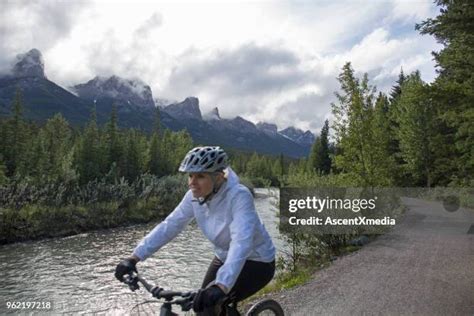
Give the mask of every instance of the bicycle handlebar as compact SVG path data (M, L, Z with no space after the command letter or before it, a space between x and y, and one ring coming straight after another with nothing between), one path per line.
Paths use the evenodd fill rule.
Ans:
M142 277L137 273L133 273L130 275L126 275L123 282L127 284L132 291L139 289L138 282L139 282L144 286L146 290L152 294L154 298L160 299L164 299L166 304L180 305L183 311L189 311L192 307L193 300L195 296L196 292L184 292L165 290L157 286L154 286L150 284ZM176 297L180 297L182 298L174 299Z

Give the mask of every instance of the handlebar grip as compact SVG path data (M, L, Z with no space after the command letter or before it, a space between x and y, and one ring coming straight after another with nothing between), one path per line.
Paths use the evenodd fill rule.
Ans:
M153 288L157 287L158 286L153 286L150 284L144 279L139 275L137 273L136 279L137 277L137 280L141 282L147 290L147 291L151 292Z

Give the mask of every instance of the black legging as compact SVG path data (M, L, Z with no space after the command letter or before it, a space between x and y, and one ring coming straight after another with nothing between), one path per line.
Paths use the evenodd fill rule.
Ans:
M247 260L244 265L239 275L235 284L230 291L228 296L231 299L227 302L238 302L256 293L257 292L270 282L274 275L275 271L275 261L269 262L262 262ZM224 263L215 256L209 267L205 276L201 287L204 288L211 282L215 280L217 272Z

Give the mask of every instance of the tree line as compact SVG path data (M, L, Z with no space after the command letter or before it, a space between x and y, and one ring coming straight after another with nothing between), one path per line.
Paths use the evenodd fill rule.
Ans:
M336 102L332 103L333 122L330 129L327 120L319 137L313 146L309 158L299 163L289 175L290 184L325 184L317 176L325 176L325 182L332 184L367 186L420 186L424 187L443 186L473 187L474 182L474 25L471 20L474 15L474 4L469 1L457 1L439 0L440 15L417 24L415 28L424 34L433 35L445 47L439 52L433 52L438 77L431 84L424 82L418 70L406 75L401 69L399 77L389 94L377 92L376 87L371 85L367 74L358 76L349 61L344 65L338 77L340 88L336 93ZM332 135L332 143L328 135L329 129Z
M114 107L109 121L103 129L98 127L94 109L89 121L83 130L73 129L60 113L47 120L44 126L25 122L22 115L21 93L18 91L13 102L13 114L11 118L0 121L0 178L4 182L8 179L20 178L34 184L75 181L83 185L93 180L106 178L108 182L115 182L122 178L130 182L134 181L142 174L147 173L158 176L173 174L186 153L192 146L192 139L186 131L174 132L160 128L158 111L154 131L150 136L136 129L121 130L118 128L117 115Z

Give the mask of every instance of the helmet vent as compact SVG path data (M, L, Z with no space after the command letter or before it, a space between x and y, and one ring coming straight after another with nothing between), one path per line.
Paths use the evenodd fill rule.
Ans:
M214 172L218 171L223 170L228 166L228 158L226 152L218 146L204 146L202 147L197 147L189 151L185 158L183 160L179 168L179 171L184 172Z

